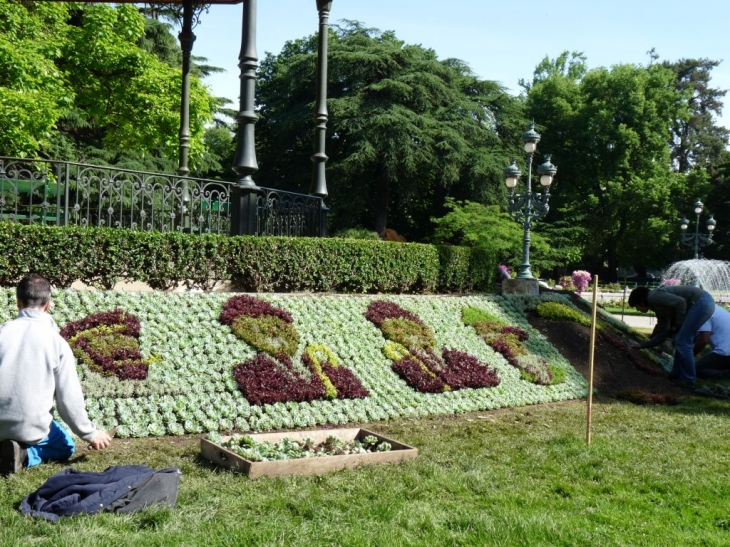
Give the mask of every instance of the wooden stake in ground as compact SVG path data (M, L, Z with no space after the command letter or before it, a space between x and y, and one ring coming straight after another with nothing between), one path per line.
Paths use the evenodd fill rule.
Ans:
M597 296L598 286L598 276L595 274L593 281L592 315L591 320L590 344L589 353L589 384L587 404L587 417L586 440L587 445L590 445L591 439L592 408L594 357L595 343L596 327Z

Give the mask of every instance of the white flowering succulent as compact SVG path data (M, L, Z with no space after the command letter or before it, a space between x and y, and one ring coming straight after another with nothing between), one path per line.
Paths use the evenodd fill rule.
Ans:
M301 340L293 360L298 368L306 345L327 346L371 393L365 399L339 399L301 403L285 402L259 406L249 404L233 379L232 367L255 357L256 350L237 338L218 318L223 304L231 295L217 294L130 293L97 291L55 290L52 314L60 326L98 312L120 308L136 315L141 321L140 348L145 358L157 355L145 380L124 380L103 376L79 364L79 372L91 417L100 426L118 426L117 436L153 436L214 431L261 431L286 428L310 428L325 424L341 424L491 409L584 397L587 391L586 382L540 333L529 327L524 314L546 297L506 298L491 296L442 297L426 296L279 295L265 294L255 296L291 313ZM468 353L499 373L500 386L433 394L420 393L412 389L392 370L392 362L384 353L386 341L382 334L364 315L371 301L388 299L418 316L433 331L439 348L457 349ZM472 328L463 324L460 313L464 307L481 308L529 332L528 350L566 371L565 383L543 387L521 380L519 372L484 343ZM16 317L14 289L0 289L0 320L6 321ZM566 299L551 294L547 299Z

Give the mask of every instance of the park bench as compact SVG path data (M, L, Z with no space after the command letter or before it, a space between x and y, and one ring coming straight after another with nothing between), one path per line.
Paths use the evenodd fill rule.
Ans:
M59 212L55 204L55 199L58 193L58 184L45 180L36 180L0 178L0 197L2 201L0 205L0 220L23 223L44 225L48 223L59 224ZM56 209L56 213L48 213L48 209ZM44 208L43 203L48 203L48 206ZM47 201L54 198L54 203Z

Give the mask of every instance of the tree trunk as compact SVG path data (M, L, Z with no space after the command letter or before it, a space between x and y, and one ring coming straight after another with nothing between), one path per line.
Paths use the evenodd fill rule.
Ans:
M388 168L380 163L377 168L375 186L376 194L373 201L373 205L375 220L375 230L378 234L382 234L383 230L387 227L388 209L390 190L391 177Z
M618 258L615 245L610 245L608 249L606 262L607 266L604 276L604 281L609 282L617 282L617 275L619 264Z
M607 247L606 258L607 269L606 276L606 281L617 281L619 262L618 248L620 243L627 235L628 220L625 211L620 214L619 221L619 227L615 236L609 239Z

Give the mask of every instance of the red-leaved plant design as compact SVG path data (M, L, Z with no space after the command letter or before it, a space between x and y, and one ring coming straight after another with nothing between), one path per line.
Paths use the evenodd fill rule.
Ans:
M364 316L381 329L385 336L390 336L389 342L405 350L404 354L396 351L389 353L386 346L386 355L393 361L392 368L407 384L418 391L426 393L435 393L466 388L481 388L494 387L500 383L497 371L486 366L476 358L461 351L443 348L439 356L432 346L433 335L429 328L426 335L423 330L425 326L419 317L392 302L379 300L371 302ZM395 328L386 328L385 324L390 320ZM423 328L413 328L414 324Z
M232 297L224 305L220 318L222 323L231 325L233 332L259 351L255 357L233 367L233 375L242 393L251 404L259 405L280 402L301 402L322 399L365 398L369 392L349 369L340 365L335 355L323 346L307 346L301 361L311 373L308 378L294 367L292 358L299 340L291 314L263 300L247 295ZM277 351L273 348L282 348L287 351Z
M83 319L66 324L60 331L61 336L67 340L77 358L91 369L104 375L115 376L122 380L141 380L148 376L149 361L144 358L139 348L140 323L137 317L120 309L110 311L93 314Z
M471 324L489 346L496 352L502 355L509 364L520 370L523 379L538 385L550 385L561 380L555 377L552 369L544 358L530 353L523 343L530 337L526 331L516 326L503 324L494 318L490 319L476 322Z
M291 314L263 300L247 295L241 295L230 298L224 305L220 317L221 322L230 326L239 316L244 315L252 317L271 316L278 317L287 323L292 323L293 321Z
M325 394L324 384L316 374L312 374L311 380L307 382L294 370L291 360L287 354L277 354L274 358L264 353L258 353L254 358L233 367L233 375L242 393L251 404L258 405L292 401L299 402L310 401L324 398Z

